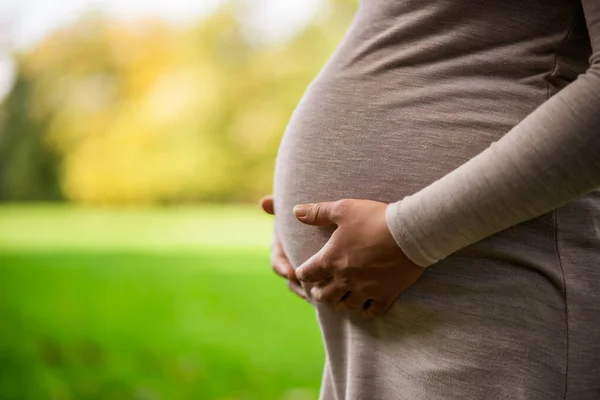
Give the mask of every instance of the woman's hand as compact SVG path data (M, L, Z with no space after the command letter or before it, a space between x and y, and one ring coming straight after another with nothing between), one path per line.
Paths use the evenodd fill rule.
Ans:
M423 273L425 269L411 262L396 243L387 226L385 219L387 204L375 201L346 199L341 201L299 205L294 208L294 212L299 221L310 225L321 226L337 225L337 228L325 246L296 270L296 275L300 281L314 284L310 294L317 301L332 304L339 308L360 311L372 316L384 314L399 295L413 285Z
M289 289L300 297L308 301L308 299L303 287L297 278L295 272L283 250L276 233L274 233L271 256L271 264L275 273L284 278L287 279ZM274 208L273 195L263 197L260 201L260 204L264 211L274 216Z

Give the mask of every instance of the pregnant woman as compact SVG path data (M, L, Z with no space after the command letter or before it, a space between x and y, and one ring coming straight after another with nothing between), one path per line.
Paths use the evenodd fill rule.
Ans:
M290 280L290 287L314 303L327 352L321 392L322 400L570 399L575 400L600 399L600 108L600 0L364 0L343 42L303 96L285 132L277 159L274 197L263 200L264 209L275 212L274 268Z

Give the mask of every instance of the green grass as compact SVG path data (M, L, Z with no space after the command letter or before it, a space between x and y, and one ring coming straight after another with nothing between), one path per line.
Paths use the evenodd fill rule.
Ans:
M61 207L5 207L0 207L0 399L221 399L309 399L317 396L323 361L323 351L313 309L288 291L284 283L269 270L268 249L272 221L250 208L223 208L110 211L99 211Z

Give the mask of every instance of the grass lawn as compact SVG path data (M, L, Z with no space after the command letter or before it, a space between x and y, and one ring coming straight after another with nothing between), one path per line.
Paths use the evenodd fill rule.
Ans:
M314 314L309 305L288 292L284 282L270 271L268 251L272 221L253 208L218 207L116 211L79 209L60 206L1 206L0 211L0 399L140 399L300 400L317 398L324 355Z

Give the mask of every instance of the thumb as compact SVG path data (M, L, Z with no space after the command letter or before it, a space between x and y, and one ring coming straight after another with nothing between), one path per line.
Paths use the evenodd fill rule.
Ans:
M301 204L297 205L292 209L297 219L302 222L310 225L321 226L326 226L335 225L336 223L333 218L333 202L319 202L321 203L305 204Z

